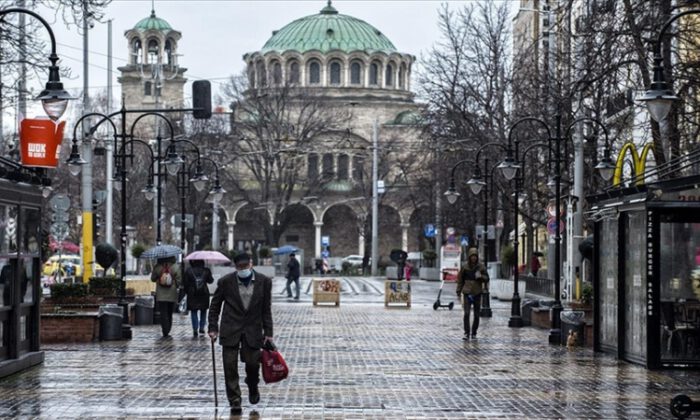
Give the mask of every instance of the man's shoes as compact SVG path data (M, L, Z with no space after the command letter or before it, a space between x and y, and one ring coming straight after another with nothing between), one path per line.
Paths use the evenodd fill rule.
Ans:
M468 333L464 334L464 335L462 339L465 341L469 341L469 334Z
M287 295L287 298L292 298L292 297L291 293L290 295Z
M299 296L297 296L293 298L296 300L299 300Z
M230 414L233 415L238 415L238 416L242 415L242 410L241 406L232 406L230 410Z
M471 337L472 340L476 340L477 338L476 334L472 334Z
M198 334L197 330L194 330L193 333L193 338L198 338Z
M205 331L202 327L200 330L199 328L199 333L201 334L205 334Z
M257 384L255 385L249 385L249 402L254 405L257 404L260 400L260 396Z

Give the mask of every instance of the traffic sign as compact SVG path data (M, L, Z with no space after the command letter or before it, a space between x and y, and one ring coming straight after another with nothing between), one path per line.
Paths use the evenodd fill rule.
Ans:
M324 246L330 246L330 237L328 236L322 236L321 239L321 245Z
M58 222L67 223L69 220L69 215L67 212L63 211L55 211L51 216L51 221L55 223Z
M557 222L556 224L556 219L552 217L550 217L547 221L547 230L550 235L555 235ZM559 232L560 234L564 232L565 228L565 221L560 219L559 224Z
M424 228L424 236L427 238L431 238L435 237L436 233L436 230L434 225L432 224L426 224Z
M51 205L52 210L57 211L65 211L69 209L70 205L70 200L68 196L64 194L55 194L49 201L50 207Z
M329 258L330 256L330 252L327 250L323 250L321 253L322 258Z
M465 234L461 236L461 245L464 246L469 246L469 237Z
M50 227L50 232L54 239L58 241L62 241L66 239L69 233L69 227L67 223L61 222L53 223Z

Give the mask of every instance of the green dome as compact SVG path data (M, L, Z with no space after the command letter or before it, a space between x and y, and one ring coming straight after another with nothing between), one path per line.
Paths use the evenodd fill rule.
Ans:
M260 52L263 54L271 51L280 52L291 50L299 52L304 52L315 50L325 53L334 50L340 50L347 53L355 51L364 51L368 52L379 51L388 53L395 52L396 49L390 40L378 30L366 22L348 15L339 14L336 9L331 6L330 3L317 14L301 18L288 24L278 31L273 32L273 36L267 41Z
M168 31L173 29L168 22L163 19L156 17L155 11L153 9L149 17L145 18L140 21L135 25L134 29L144 31L151 30Z

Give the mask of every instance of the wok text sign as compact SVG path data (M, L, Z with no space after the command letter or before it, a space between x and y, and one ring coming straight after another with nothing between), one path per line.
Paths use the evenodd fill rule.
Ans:
M60 146L62 141L65 121L58 123L48 119L25 119L21 121L20 140L20 146L21 162L23 166L34 167L55 168L58 164Z

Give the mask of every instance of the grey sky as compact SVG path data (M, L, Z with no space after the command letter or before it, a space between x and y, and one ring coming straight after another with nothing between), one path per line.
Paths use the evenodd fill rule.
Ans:
M327 1L233 1L219 0L179 1L155 0L156 16L166 20L173 28L182 32L182 38L179 43L179 64L188 69L186 75L190 80L207 79L212 81L214 94L228 77L243 70L242 54L260 49L275 30L298 18L318 13ZM412 54L418 57L438 39L437 12L441 5L440 1L365 1L337 0L332 3L340 12L366 21L386 34L399 51ZM127 57L127 46L124 32L151 13L151 0L115 0L106 10L105 19L113 19L113 55L115 95L118 88L116 67L123 65ZM75 27L67 30L63 24L55 24L55 29L61 65L71 67L74 78L63 82L73 92L82 91L82 38ZM107 24L96 23L89 35L90 65L89 84L93 93L106 88L107 44ZM451 1L451 5L457 7L465 1Z

